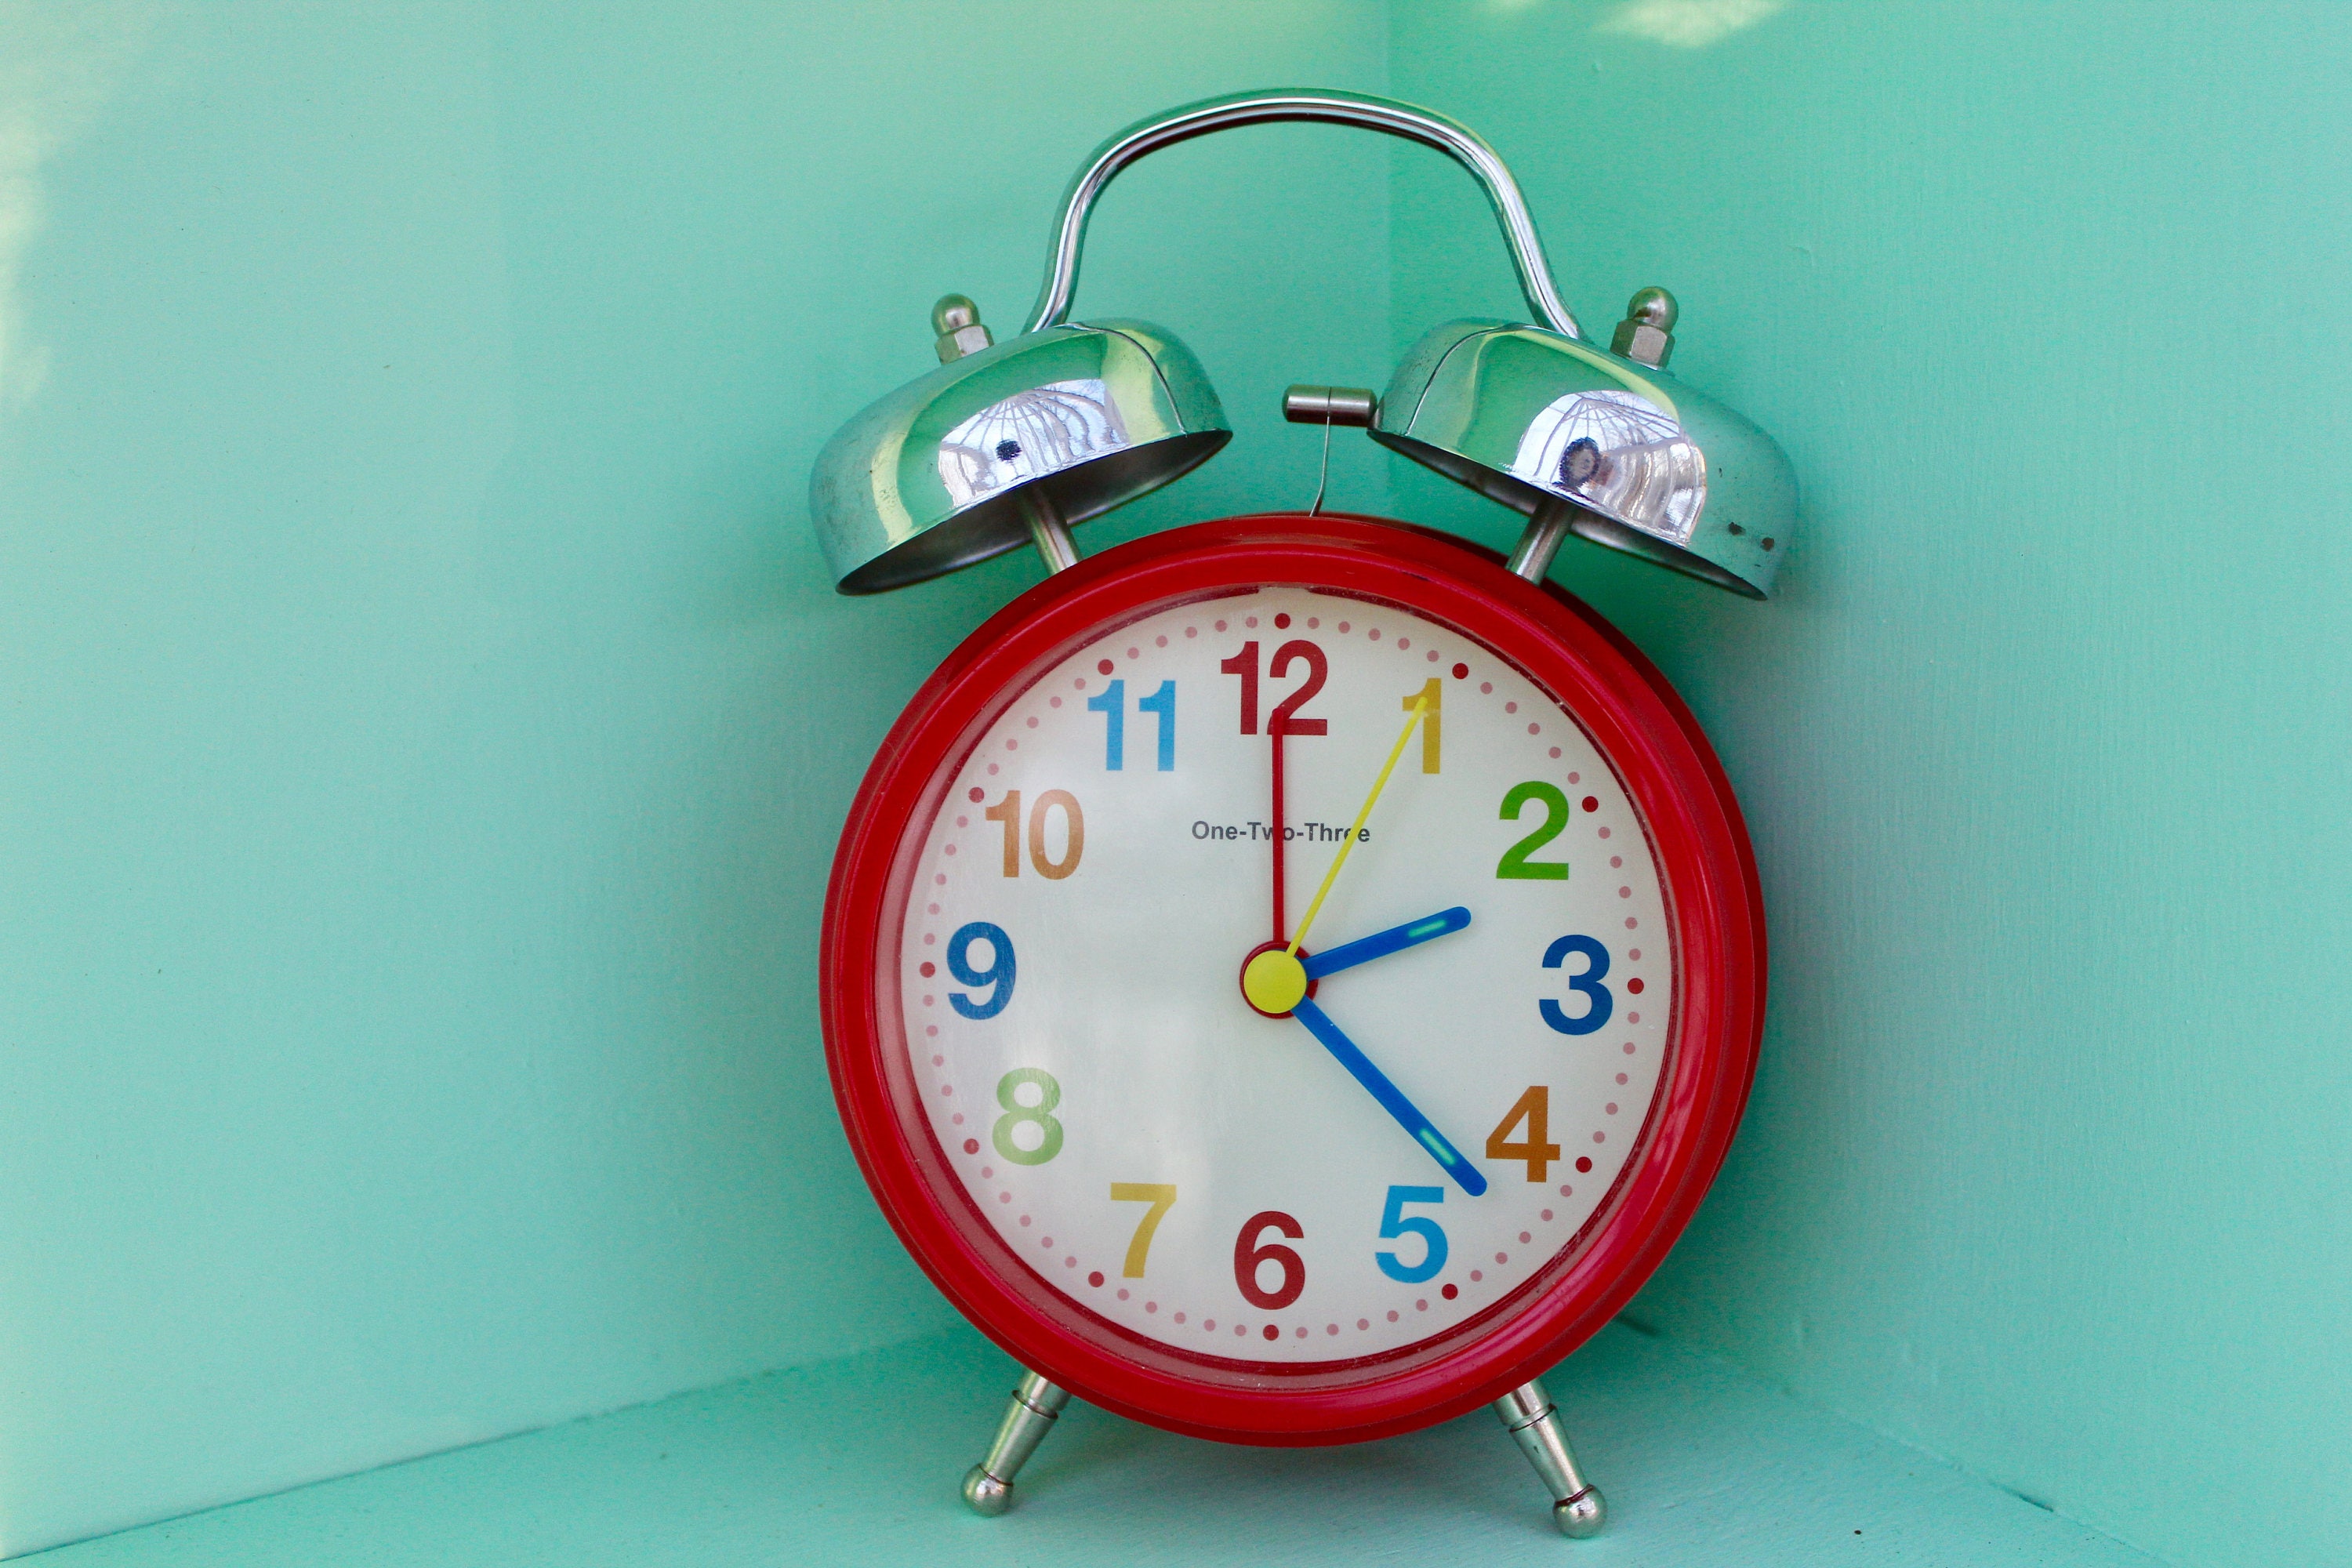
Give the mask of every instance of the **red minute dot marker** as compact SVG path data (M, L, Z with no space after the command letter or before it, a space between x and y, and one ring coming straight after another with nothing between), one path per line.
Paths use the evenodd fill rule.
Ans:
M1468 666L1464 663L1456 663L1452 669L1453 677L1457 679L1466 679L1468 672Z
M1291 625L1291 618L1287 613L1276 615L1274 623L1276 629L1286 629Z
M976 804L984 800L985 793L983 789L976 785L968 790L968 797L970 801Z
M1627 990L1633 994L1641 994L1644 988L1644 982L1638 977L1631 979L1627 982Z
M1588 813L1597 812L1599 803L1596 796L1587 795L1580 802L1581 808Z
M1575 1163L1576 1169L1580 1173L1587 1173L1592 1169L1592 1163L1589 1157L1580 1156Z
M1097 661L1097 670L1099 674L1107 676L1112 673L1114 667L1113 662L1108 658L1102 658Z

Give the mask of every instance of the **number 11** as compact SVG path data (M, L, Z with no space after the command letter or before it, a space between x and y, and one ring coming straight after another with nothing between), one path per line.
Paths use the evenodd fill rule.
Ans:
M1106 714L1106 771L1124 771L1124 723L1126 697L1124 679L1110 680L1103 692L1087 701L1087 710ZM1154 714L1158 719L1156 769L1163 772L1174 770L1176 683L1166 679L1150 696L1137 700L1137 710Z

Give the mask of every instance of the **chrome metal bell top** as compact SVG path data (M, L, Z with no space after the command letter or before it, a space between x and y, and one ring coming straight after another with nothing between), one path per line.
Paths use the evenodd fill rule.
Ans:
M821 453L812 478L810 510L840 592L863 595L907 585L1033 542L1033 513L1076 524L1181 477L1231 438L1223 408L1193 354L1160 328L1135 321L1055 326L961 354L867 407L836 433ZM942 355L962 340L986 342L986 328L943 300L938 319Z
M1771 438L1741 416L1664 371L1538 328L1496 320L1464 320L1433 328L1409 352L1382 396L1370 433L1375 440L1530 517L1565 502L1569 531L1752 597L1765 597L1795 518L1794 470Z
M1611 353L1589 343L1555 288L1533 218L1500 156L1465 126L1424 109L1361 94L1282 89L1203 100L1134 124L1104 142L1070 184L1055 226L1047 276L1026 331L995 345L968 299L942 299L931 322L942 366L862 412L826 445L812 480L812 514L841 592L871 593L918 582L1034 541L1054 565L1073 554L1066 529L1177 479L1221 448L1232 432L1195 357L1165 330L1133 321L1068 324L1090 210L1114 177L1134 160L1186 139L1241 126L1280 121L1335 122L1415 141L1446 153L1477 178L1496 216L1531 314L1540 322L1453 321L1428 333L1399 369L1370 426L1375 439L1539 521L1554 543L1562 527L1751 596L1764 596L1796 517L1793 471L1781 451L1751 424L1660 369L1674 347L1675 301L1661 289L1637 294ZM1298 415L1324 424L1357 423L1355 406L1300 407Z

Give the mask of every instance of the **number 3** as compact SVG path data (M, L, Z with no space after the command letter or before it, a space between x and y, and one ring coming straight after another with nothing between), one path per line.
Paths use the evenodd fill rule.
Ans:
M1589 963L1584 972L1566 976L1570 990L1585 994L1589 1005L1580 1016L1570 1016L1553 998L1542 998L1538 1004L1543 1019L1553 1030L1574 1037L1593 1033L1607 1024L1612 1010L1612 994L1601 982L1611 968L1608 952L1599 941L1585 935L1563 935L1547 949L1541 963L1547 968L1560 968L1567 954L1582 954Z

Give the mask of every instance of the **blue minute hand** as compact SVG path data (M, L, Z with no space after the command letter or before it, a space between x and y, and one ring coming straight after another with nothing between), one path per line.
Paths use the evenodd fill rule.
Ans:
M1465 908L1454 907L1318 953L1304 955L1303 966L1307 978L1316 980L1464 929L1471 922L1471 914Z
M1488 1186L1486 1179L1311 1000L1300 998L1291 1012L1419 1144L1472 1196L1482 1195Z

